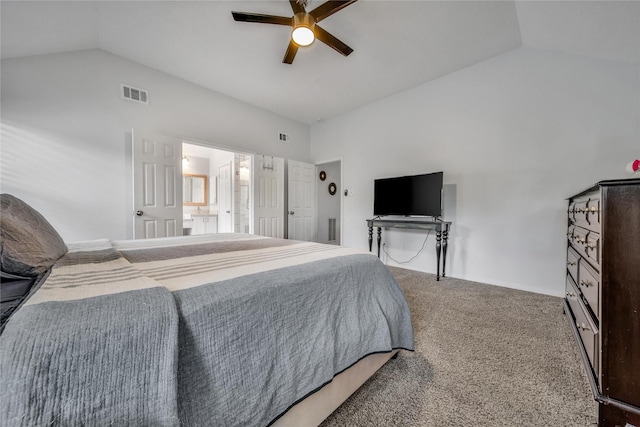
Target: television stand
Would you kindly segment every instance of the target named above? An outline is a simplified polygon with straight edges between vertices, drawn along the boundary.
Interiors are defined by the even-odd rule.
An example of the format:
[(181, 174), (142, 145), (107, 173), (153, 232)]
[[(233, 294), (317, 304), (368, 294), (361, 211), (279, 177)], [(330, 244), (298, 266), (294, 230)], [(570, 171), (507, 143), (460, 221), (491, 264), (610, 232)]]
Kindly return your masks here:
[(372, 251), (373, 237), (373, 228), (377, 226), (377, 254), (380, 258), (381, 234), (383, 228), (415, 229), (420, 230), (435, 230), (436, 234), (436, 255), (437, 261), (436, 276), (436, 280), (440, 280), (440, 258), (442, 252), (442, 277), (445, 277), (446, 256), (448, 243), (448, 235), (451, 223), (450, 221), (432, 220), (411, 218), (407, 219), (394, 219), (375, 218), (366, 220), (369, 230), (368, 242), (370, 252)]

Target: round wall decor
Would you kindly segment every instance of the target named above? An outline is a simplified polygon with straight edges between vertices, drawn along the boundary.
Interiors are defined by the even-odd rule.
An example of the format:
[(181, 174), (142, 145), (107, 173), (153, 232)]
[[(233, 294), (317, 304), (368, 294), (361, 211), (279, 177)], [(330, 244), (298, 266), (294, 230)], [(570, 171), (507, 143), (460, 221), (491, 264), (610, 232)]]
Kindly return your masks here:
[(337, 188), (336, 184), (332, 182), (333, 183), (330, 183), (328, 187), (328, 191), (330, 195), (335, 195), (337, 190)]
[(326, 177), (326, 172), (324, 171), (320, 171), (319, 176), (319, 177), (321, 181), (325, 181)]

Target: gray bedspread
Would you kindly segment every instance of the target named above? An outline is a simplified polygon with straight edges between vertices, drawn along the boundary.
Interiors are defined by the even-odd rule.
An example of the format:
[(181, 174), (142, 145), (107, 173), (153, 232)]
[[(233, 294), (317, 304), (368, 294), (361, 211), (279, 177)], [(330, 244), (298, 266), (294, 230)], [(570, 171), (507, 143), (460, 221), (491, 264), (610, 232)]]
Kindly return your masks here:
[(0, 425), (112, 425), (263, 426), (272, 423), (291, 406), (323, 386), (336, 375), (369, 354), (400, 348), (413, 350), (413, 329), (404, 295), (391, 275), (375, 256), (347, 248), (242, 235), (216, 235), (137, 242), (109, 242), (74, 248), (58, 262), (44, 285), (10, 321), (0, 340), (0, 375), (3, 383), (0, 398)]
[[(95, 287), (109, 286), (114, 277), (134, 277), (139, 289), (81, 299), (34, 304), (30, 301), (13, 315), (0, 338), (0, 378), (2, 385), (0, 397), (0, 426), (102, 426), (106, 425), (171, 426), (179, 424), (177, 405), (177, 381), (175, 370), (177, 365), (178, 317), (174, 299), (167, 289), (145, 279), (114, 250), (109, 248), (100, 251), (71, 253), (61, 259), (44, 286), (57, 287), (70, 291), (84, 283), (91, 283)], [(85, 263), (78, 274), (71, 273), (79, 256)]]

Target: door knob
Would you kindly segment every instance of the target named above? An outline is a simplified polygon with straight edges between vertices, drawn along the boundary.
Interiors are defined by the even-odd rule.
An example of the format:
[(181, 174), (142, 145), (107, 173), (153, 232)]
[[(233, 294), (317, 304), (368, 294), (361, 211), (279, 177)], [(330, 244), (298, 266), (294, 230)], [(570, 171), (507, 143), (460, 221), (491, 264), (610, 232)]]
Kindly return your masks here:
[(289, 211), (290, 216), (291, 215), (294, 215), (294, 211)]
[(141, 210), (137, 210), (136, 213), (137, 216), (141, 216), (143, 215), (143, 211)]

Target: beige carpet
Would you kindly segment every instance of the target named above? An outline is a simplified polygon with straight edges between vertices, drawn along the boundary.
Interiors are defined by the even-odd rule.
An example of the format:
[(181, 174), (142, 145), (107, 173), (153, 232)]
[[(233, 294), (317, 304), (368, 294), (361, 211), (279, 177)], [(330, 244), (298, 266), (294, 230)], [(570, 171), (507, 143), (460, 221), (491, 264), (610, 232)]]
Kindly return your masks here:
[(415, 352), (402, 351), (398, 358), (388, 363), (323, 423), (322, 427), (345, 426), (439, 426), (592, 426), (597, 424), (595, 403), (582, 367), (575, 341), (562, 310), (562, 300), (558, 298), (449, 278), (437, 282), (434, 275), (396, 268), (390, 268), (405, 292), (411, 311), (415, 334)]

